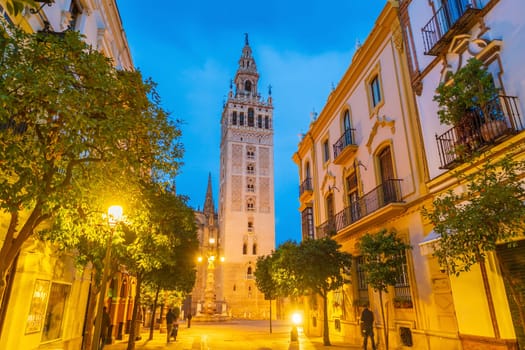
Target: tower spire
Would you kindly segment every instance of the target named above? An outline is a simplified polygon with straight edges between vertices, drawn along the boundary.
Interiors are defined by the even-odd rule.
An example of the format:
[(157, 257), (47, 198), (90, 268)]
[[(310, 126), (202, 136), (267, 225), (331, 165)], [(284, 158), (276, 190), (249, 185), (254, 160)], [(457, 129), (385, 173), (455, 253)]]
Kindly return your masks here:
[(205, 214), (214, 214), (215, 212), (213, 198), (212, 190), (211, 177), (211, 171), (209, 174), (208, 181), (207, 190), (205, 199), (204, 208), (203, 210)]

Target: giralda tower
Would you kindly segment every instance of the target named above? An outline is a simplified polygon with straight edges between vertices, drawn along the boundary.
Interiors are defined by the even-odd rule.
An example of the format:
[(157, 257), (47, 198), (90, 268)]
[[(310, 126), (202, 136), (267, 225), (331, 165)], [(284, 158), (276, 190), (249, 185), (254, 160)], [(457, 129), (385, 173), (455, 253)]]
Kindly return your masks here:
[(258, 91), (259, 76), (246, 33), (245, 40), (235, 77), (230, 87), (228, 98), (224, 105), (221, 121), (219, 219), (220, 245), (224, 260), (221, 265), (220, 290), (223, 295), (217, 295), (217, 299), (225, 301), (230, 315), (239, 318), (265, 318), (269, 316), (269, 306), (263, 295), (256, 287), (254, 274), (257, 258), (271, 253), (275, 246), (274, 177), (273, 148), (273, 109), (270, 87), (266, 102)]

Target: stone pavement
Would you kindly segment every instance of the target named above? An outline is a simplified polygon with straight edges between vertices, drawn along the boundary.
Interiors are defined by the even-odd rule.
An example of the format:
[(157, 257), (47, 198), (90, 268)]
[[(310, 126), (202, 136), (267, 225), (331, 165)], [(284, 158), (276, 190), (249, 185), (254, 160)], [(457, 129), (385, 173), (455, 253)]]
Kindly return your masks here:
[[(280, 350), (350, 349), (355, 350), (361, 349), (360, 345), (344, 343), (338, 340), (336, 336), (330, 335), (332, 346), (324, 346), (322, 337), (307, 337), (301, 330), (297, 341), (291, 341), (290, 336), (291, 326), (286, 322), (273, 320), (272, 333), (269, 333), (269, 321), (228, 321), (214, 324), (210, 323), (192, 322), (191, 328), (187, 328), (185, 323), (180, 322), (178, 336), (176, 341), (166, 342), (166, 334), (155, 330), (153, 340), (147, 340), (150, 331), (145, 329), (141, 332), (142, 340), (135, 341), (135, 349), (140, 350), (146, 349), (151, 350), (167, 349), (172, 350)], [(110, 345), (106, 345), (103, 350), (127, 350), (127, 338)]]

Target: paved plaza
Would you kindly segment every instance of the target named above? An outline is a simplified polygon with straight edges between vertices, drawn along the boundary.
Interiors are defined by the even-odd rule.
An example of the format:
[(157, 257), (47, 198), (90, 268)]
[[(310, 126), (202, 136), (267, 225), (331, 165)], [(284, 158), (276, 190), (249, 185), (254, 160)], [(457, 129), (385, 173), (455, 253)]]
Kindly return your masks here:
[[(180, 323), (178, 336), (175, 342), (166, 343), (166, 334), (155, 330), (153, 339), (148, 342), (149, 331), (144, 328), (141, 334), (142, 339), (136, 342), (136, 349), (204, 350), (303, 350), (326, 349), (361, 349), (357, 344), (346, 344), (338, 340), (336, 335), (330, 335), (332, 346), (323, 346), (322, 337), (307, 337), (301, 330), (297, 341), (291, 341), (290, 336), (291, 325), (285, 321), (272, 321), (272, 334), (269, 330), (269, 321), (238, 321), (220, 322), (218, 323), (204, 323), (192, 322), (191, 328), (187, 328), (186, 324)], [(127, 339), (104, 347), (105, 350), (123, 350), (127, 348)]]

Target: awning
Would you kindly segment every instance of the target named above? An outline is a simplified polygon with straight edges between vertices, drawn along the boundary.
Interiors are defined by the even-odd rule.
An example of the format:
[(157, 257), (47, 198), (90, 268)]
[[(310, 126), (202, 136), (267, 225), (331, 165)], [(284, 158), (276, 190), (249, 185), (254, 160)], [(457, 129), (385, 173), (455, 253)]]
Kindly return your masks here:
[(419, 243), (418, 244), (420, 248), (420, 251), (423, 256), (431, 255), (433, 253), (434, 249), (434, 244), (441, 239), (440, 235), (433, 230), (431, 231), (430, 231), (428, 235), (424, 237), (424, 239)]

